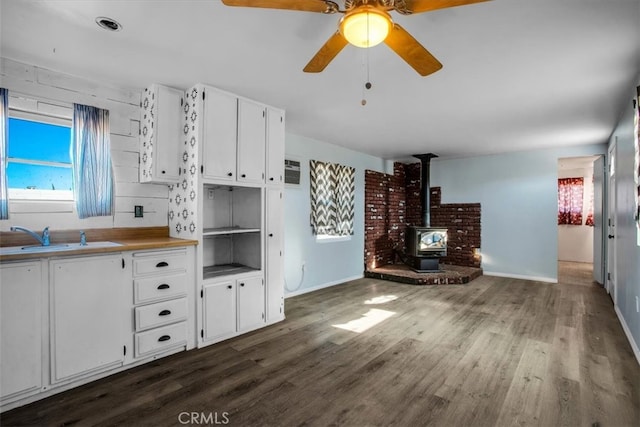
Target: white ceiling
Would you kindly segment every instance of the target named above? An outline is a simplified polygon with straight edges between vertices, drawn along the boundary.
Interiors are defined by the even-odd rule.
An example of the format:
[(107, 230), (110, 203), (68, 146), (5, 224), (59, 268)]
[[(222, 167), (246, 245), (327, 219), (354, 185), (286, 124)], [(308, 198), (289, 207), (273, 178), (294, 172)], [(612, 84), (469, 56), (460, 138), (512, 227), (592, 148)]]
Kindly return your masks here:
[[(140, 89), (153, 82), (185, 88), (201, 81), (287, 110), (287, 131), (388, 159), (402, 158), (414, 153), (433, 152), (445, 158), (530, 149), (606, 142), (624, 108), (631, 108), (630, 92), (640, 72), (640, 0), (498, 0), (408, 16), (393, 13), (393, 17), (445, 65), (439, 72), (423, 78), (383, 44), (365, 51), (348, 45), (321, 74), (302, 73), (302, 68), (335, 30), (340, 16), (293, 11), (226, 7), (218, 0), (1, 0), (1, 56), (124, 87)], [(123, 30), (112, 34), (101, 29), (93, 22), (97, 16), (108, 16), (122, 23)], [(366, 93), (367, 105), (361, 105), (366, 77), (364, 62), (368, 54), (371, 89)]]

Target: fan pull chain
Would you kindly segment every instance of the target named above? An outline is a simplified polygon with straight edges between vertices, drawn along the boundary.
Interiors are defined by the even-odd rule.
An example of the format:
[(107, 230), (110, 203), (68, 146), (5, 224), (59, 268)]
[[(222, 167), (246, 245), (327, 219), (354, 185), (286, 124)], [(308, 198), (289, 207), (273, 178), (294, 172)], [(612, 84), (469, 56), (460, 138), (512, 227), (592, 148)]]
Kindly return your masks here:
[[(364, 87), (362, 90), (362, 96), (361, 105), (364, 106), (367, 104), (365, 93), (365, 89), (370, 90), (372, 86), (370, 79), (370, 66), (369, 68), (370, 63), (369, 58), (370, 60), (369, 52), (370, 48), (368, 46), (365, 50), (363, 58), (363, 67), (366, 72), (366, 77)], [(367, 15), (367, 37), (369, 34), (369, 25), (368, 12)]]

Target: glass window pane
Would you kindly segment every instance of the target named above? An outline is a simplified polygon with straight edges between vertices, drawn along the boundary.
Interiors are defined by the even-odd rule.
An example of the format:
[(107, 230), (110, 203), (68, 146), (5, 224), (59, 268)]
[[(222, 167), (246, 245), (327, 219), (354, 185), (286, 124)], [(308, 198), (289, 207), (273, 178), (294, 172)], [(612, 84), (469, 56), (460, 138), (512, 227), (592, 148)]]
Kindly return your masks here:
[(11, 158), (32, 159), (42, 161), (70, 163), (70, 127), (56, 125), (14, 118), (9, 118), (9, 131), (8, 156)]
[(72, 168), (16, 163), (9, 161), (7, 167), (8, 188), (25, 189), (54, 190), (72, 190)]

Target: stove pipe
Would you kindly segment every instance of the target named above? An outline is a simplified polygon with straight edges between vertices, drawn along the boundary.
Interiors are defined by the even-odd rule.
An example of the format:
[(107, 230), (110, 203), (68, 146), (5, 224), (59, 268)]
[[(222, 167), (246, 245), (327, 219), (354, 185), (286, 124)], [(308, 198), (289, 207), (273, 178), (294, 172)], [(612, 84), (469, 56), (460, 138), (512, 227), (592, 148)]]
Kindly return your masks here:
[(422, 213), (423, 227), (430, 227), (430, 160), (439, 156), (432, 153), (427, 154), (423, 154), (413, 155), (413, 157), (418, 158), (421, 162), (421, 195)]

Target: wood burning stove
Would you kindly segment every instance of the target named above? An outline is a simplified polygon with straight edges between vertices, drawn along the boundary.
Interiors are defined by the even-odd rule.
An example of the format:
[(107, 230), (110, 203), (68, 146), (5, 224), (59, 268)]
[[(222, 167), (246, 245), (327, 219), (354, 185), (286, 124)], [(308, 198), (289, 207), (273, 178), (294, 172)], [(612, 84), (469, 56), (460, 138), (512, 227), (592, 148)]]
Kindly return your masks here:
[(421, 193), (422, 215), (423, 226), (409, 226), (406, 233), (406, 252), (408, 256), (408, 265), (417, 272), (435, 272), (439, 271), (439, 258), (447, 255), (447, 229), (443, 228), (432, 228), (430, 222), (430, 160), (438, 156), (432, 153), (413, 156), (421, 160)]

